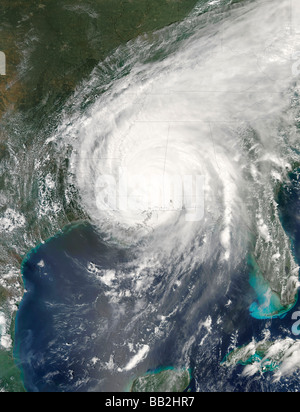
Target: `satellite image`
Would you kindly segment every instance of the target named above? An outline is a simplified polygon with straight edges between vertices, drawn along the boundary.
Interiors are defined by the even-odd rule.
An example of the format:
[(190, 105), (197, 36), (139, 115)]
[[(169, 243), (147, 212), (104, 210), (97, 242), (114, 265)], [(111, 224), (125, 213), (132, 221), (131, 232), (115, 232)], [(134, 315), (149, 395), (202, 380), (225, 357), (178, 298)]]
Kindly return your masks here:
[[(298, 299), (300, 245), (300, 0), (41, 0), (1, 0), (0, 9), (0, 392), (48, 392), (169, 393), (234, 392), (298, 392), (300, 373), (300, 303)], [(126, 404), (114, 395), (105, 406), (140, 406), (137, 397)], [(181, 406), (192, 406), (186, 396)]]

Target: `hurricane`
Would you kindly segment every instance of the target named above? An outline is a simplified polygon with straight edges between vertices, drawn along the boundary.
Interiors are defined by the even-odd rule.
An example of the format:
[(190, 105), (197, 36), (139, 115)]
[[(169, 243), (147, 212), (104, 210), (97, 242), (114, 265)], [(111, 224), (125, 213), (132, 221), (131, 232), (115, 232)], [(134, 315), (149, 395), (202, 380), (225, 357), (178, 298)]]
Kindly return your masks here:
[[(299, 161), (296, 121), (297, 115), (297, 78), (293, 71), (293, 59), (297, 52), (299, 37), (290, 20), (290, 4), (282, 2), (269, 11), (269, 4), (251, 3), (226, 13), (201, 16), (201, 3), (186, 21), (156, 34), (155, 42), (141, 38), (116, 51), (94, 75), (91, 87), (95, 87), (96, 76), (126, 55), (126, 63), (117, 68), (121, 78), (107, 84), (107, 90), (78, 121), (73, 122), (68, 134), (75, 149), (72, 161), (74, 180), (79, 188), (83, 204), (97, 226), (109, 237), (129, 244), (136, 244), (138, 259), (147, 260), (172, 267), (177, 256), (181, 266), (195, 268), (205, 261), (215, 261), (228, 272), (237, 266), (249, 250), (272, 290), (278, 294), (282, 307), (292, 303), (296, 293), (298, 269), (291, 252), (288, 238), (280, 222), (276, 202), (276, 188)], [(168, 184), (159, 185), (152, 176), (181, 177), (190, 176), (190, 197), (202, 198), (200, 204), (194, 199), (194, 209), (185, 209), (184, 200), (178, 204), (183, 208), (176, 208), (176, 190), (167, 190), (169, 205), (159, 201), (159, 195)], [(121, 184), (117, 194), (120, 202), (125, 185), (127, 198), (135, 202), (132, 208), (127, 204), (122, 208), (111, 195), (105, 204), (103, 178), (108, 175)], [(202, 176), (202, 187), (192, 187), (192, 180)], [(157, 62), (152, 62), (153, 55), (163, 51), (165, 56)], [(157, 199), (157, 204), (149, 202), (145, 205), (145, 197)], [(294, 4), (293, 17), (297, 16), (298, 7)], [(218, 283), (211, 275), (212, 288)], [(222, 275), (219, 283), (230, 281)], [(259, 14), (265, 19), (257, 23)], [(135, 176), (144, 177), (139, 183)]]
[[(154, 43), (142, 38), (116, 51), (105, 63), (108, 68), (122, 56), (126, 56), (125, 66), (117, 67), (121, 78), (108, 84), (104, 97), (95, 101), (87, 115), (72, 124), (70, 134), (76, 152), (73, 158), (74, 178), (80, 190), (83, 203), (98, 227), (108, 236), (121, 242), (135, 243), (134, 270), (130, 275), (131, 287), (142, 300), (145, 292), (158, 296), (157, 273), (164, 271), (163, 280), (169, 286), (162, 293), (161, 301), (167, 300), (176, 283), (189, 282), (190, 273), (208, 262), (210, 267), (217, 267), (207, 272), (205, 300), (229, 288), (232, 274), (239, 266), (249, 250), (270, 286), (271, 293), (276, 293), (283, 308), (294, 303), (297, 286), (298, 267), (292, 255), (288, 239), (279, 219), (275, 198), (276, 186), (285, 179), (299, 159), (297, 130), (294, 119), (297, 115), (297, 78), (293, 73), (293, 58), (299, 46), (299, 36), (290, 19), (290, 2), (274, 2), (270, 13), (269, 3), (259, 4), (255, 2), (226, 13), (201, 16), (201, 3), (186, 21), (156, 34)], [(130, 194), (144, 196), (140, 191), (151, 189), (151, 176), (204, 176), (204, 217), (198, 221), (188, 222), (184, 211), (152, 208), (121, 212), (115, 204), (103, 212), (97, 203), (99, 176), (110, 175), (117, 179), (121, 169), (126, 170)], [(140, 187), (130, 176), (146, 176)], [(158, 62), (151, 62), (152, 56), (160, 52), (165, 54)], [(300, 8), (294, 4), (293, 17), (295, 22)], [(120, 274), (116, 274), (115, 287), (117, 295)]]
[[(151, 370), (168, 375), (170, 371), (190, 371), (190, 391), (247, 391), (294, 390), (299, 374), (299, 343), (287, 321), (298, 300), (299, 254), (291, 235), (285, 225), (280, 200), (292, 190), (291, 176), (295, 173), (296, 189), (300, 162), (299, 118), (300, 28), (300, 2), (290, 0), (254, 1), (200, 1), (184, 19), (151, 33), (145, 33), (119, 46), (93, 69), (89, 77), (79, 84), (62, 109), (58, 124), (43, 143), (44, 149), (68, 156), (67, 175), (64, 191), (66, 199), (73, 188), (87, 222), (67, 229), (62, 240), (53, 238), (35, 249), (22, 264), (30, 301), (41, 288), (55, 288), (60, 292), (42, 293), (43, 304), (54, 320), (46, 340), (27, 322), (28, 334), (19, 334), (18, 355), (29, 390), (53, 389), (59, 383), (61, 390), (85, 390), (120, 391)], [(48, 173), (48, 190), (55, 190)], [(57, 253), (56, 264), (47, 248)], [(64, 273), (72, 273), (69, 282)]]

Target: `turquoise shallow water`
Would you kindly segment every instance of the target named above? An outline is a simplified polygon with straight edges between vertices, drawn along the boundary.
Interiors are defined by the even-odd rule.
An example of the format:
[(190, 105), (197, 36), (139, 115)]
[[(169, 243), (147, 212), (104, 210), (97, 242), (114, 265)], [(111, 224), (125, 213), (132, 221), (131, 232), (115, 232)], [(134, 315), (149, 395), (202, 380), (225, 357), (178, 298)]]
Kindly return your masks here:
[[(98, 224), (99, 210), (93, 208), (98, 169), (109, 159), (100, 149), (107, 136), (113, 136), (111, 145), (119, 148), (118, 126), (127, 138), (127, 115), (134, 126), (138, 124), (129, 146), (135, 157), (128, 164), (144, 168), (144, 158), (151, 163), (154, 150), (149, 150), (147, 133), (162, 132), (163, 136), (167, 128), (159, 129), (169, 119), (186, 106), (196, 118), (187, 113), (179, 127), (168, 128), (176, 144), (169, 152), (163, 146), (163, 154), (169, 153), (172, 167), (177, 167), (177, 153), (181, 153), (182, 147), (190, 154), (190, 143), (201, 145), (201, 150), (191, 151), (205, 156), (192, 158), (197, 166), (201, 163), (211, 178), (213, 193), (206, 225), (196, 223), (185, 231), (175, 219), (165, 230), (152, 231), (154, 242), (129, 247), (129, 242), (118, 242), (118, 224), (107, 218), (96, 227), (84, 222), (73, 225), (34, 249), (23, 262), (22, 271), (26, 291), (17, 316), (16, 329), (15, 357), (21, 370), (25, 387), (29, 391), (121, 391), (135, 378), (158, 368), (169, 367), (191, 369), (193, 390), (254, 391), (284, 389), (281, 382), (274, 383), (271, 376), (239, 378), (240, 369), (226, 370), (220, 365), (230, 348), (261, 338), (267, 329), (275, 340), (285, 334), (290, 336), (291, 324), (288, 314), (293, 305), (283, 308), (277, 295), (273, 293), (253, 262), (250, 270), (244, 240), (250, 209), (263, 205), (259, 220), (253, 211), (253, 224), (272, 229), (268, 213), (273, 209), (267, 209), (274, 187), (266, 178), (267, 191), (245, 173), (241, 181), (236, 159), (244, 158), (248, 169), (249, 160), (253, 161), (252, 167), (259, 167), (268, 141), (263, 141), (270, 130), (250, 117), (250, 130), (241, 123), (235, 124), (237, 114), (223, 108), (237, 107), (226, 103), (230, 94), (232, 103), (244, 93), (227, 93), (221, 76), (220, 92), (225, 104), (211, 91), (204, 93), (212, 107), (209, 111), (197, 89), (199, 77), (176, 59), (178, 49), (184, 40), (198, 36), (187, 55), (193, 67), (200, 67), (209, 84), (213, 79), (210, 67), (216, 68), (213, 53), (205, 51), (208, 38), (231, 79), (231, 67), (238, 57), (223, 53), (213, 36), (204, 34), (207, 23), (212, 31), (219, 16), (213, 16), (210, 22), (200, 18), (202, 32), (198, 32), (198, 25), (190, 26), (189, 21), (158, 34), (140, 39), (116, 50), (115, 54), (96, 70), (86, 89), (73, 100), (80, 109), (73, 120), (64, 125), (68, 132), (59, 137), (81, 140), (82, 135), (86, 137), (76, 149), (81, 153), (78, 164), (72, 157), (73, 173), (81, 190), (83, 207), (90, 211)], [(298, 183), (296, 178), (287, 191), (283, 188), (279, 197), (281, 218), (285, 229), (291, 239), (294, 256), (299, 257), (298, 215), (299, 203)], [(133, 100), (140, 92), (133, 87), (139, 81), (142, 88), (153, 80), (158, 80), (167, 67), (174, 81), (174, 62), (181, 75), (196, 82), (185, 98), (186, 105), (181, 105), (184, 92), (179, 87), (172, 95), (172, 110), (165, 112), (165, 99), (171, 88), (182, 84), (174, 82), (161, 96), (151, 84), (141, 99)], [(236, 192), (229, 189), (242, 187), (248, 177), (253, 192), (248, 191), (251, 206), (231, 201)], [(147, 118), (148, 113), (167, 116), (155, 126), (134, 121), (140, 111)], [(51, 210), (47, 202), (55, 183), (48, 174), (46, 189), (41, 192), (42, 211)], [(226, 118), (233, 116), (234, 130), (210, 117), (214, 109)], [(255, 256), (261, 265), (272, 260), (273, 250), (271, 245), (267, 256), (263, 247)], [(230, 46), (236, 46), (235, 37), (228, 28), (236, 29), (228, 20), (223, 28)], [(92, 100), (96, 101), (92, 117), (82, 122), (80, 116)], [(284, 239), (282, 227), (274, 220), (279, 241)], [(190, 170), (191, 159), (183, 155), (184, 170)], [(125, 89), (125, 113), (118, 106)], [(197, 122), (200, 111), (212, 121)], [(191, 99), (191, 95), (201, 109), (195, 114)], [(99, 96), (106, 86), (115, 93)], [(204, 63), (198, 48), (203, 38)], [(238, 136), (239, 156), (232, 150)], [(242, 88), (247, 79), (241, 65)], [(257, 160), (252, 152), (252, 147), (259, 147)], [(268, 109), (269, 88), (263, 100)], [(104, 123), (108, 129), (107, 135), (100, 134)], [(270, 161), (262, 165), (271, 173)], [(287, 269), (292, 260), (283, 258)], [(140, 43), (150, 54), (140, 52)], [(295, 389), (295, 381), (291, 379), (289, 388)], [(103, 104), (105, 116), (100, 115)], [(80, 123), (90, 126), (82, 129)], [(241, 11), (239, 19), (245, 18)], [(116, 158), (109, 157), (112, 164)], [(246, 104), (247, 98), (239, 103)], [(137, 230), (135, 242), (139, 239)]]
[(289, 305), (286, 307), (282, 306), (280, 298), (277, 293), (272, 291), (269, 284), (263, 277), (259, 272), (259, 270), (252, 261), (251, 263), (253, 270), (250, 274), (250, 279), (249, 281), (251, 286), (254, 290), (256, 294), (256, 301), (252, 303), (249, 309), (251, 316), (257, 319), (263, 319), (282, 318), (297, 304), (297, 299), (294, 304)]
[[(299, 311), (299, 294), (294, 304), (284, 307), (280, 304), (280, 300), (277, 294), (271, 291), (270, 286), (261, 275), (253, 258), (249, 258), (249, 266), (252, 270), (250, 274), (250, 284), (255, 293), (255, 301), (250, 305), (249, 309), (251, 316), (264, 324), (268, 324), (269, 319), (271, 322), (270, 332), (280, 340), (285, 338), (289, 339), (292, 335), (295, 339), (294, 344), (298, 342), (297, 337), (299, 336), (298, 325), (293, 321), (299, 317), (293, 315)], [(290, 181), (286, 184), (282, 186), (278, 194), (278, 204), (281, 220), (284, 228), (289, 236), (293, 253), (298, 263), (300, 260), (300, 228), (299, 224), (300, 208), (299, 168), (290, 174)], [(234, 364), (243, 366), (250, 365), (259, 365), (257, 369), (264, 373), (280, 370), (281, 363), (284, 361), (284, 350), (280, 351), (280, 345), (279, 340), (277, 351), (275, 348), (277, 340), (269, 340), (266, 338), (260, 343), (256, 343), (256, 351), (252, 348), (247, 347), (249, 352), (245, 352), (246, 345), (243, 345), (229, 352), (222, 361), (222, 364)], [(291, 390), (295, 389), (293, 384), (286, 386)], [(292, 344), (293, 340), (286, 340), (288, 345)], [(269, 352), (270, 360), (265, 354)], [(282, 334), (283, 331), (288, 334)]]
[[(122, 259), (122, 252), (107, 247), (96, 234), (91, 225), (83, 223), (79, 225), (73, 225), (60, 234), (34, 249), (23, 263), (23, 274), (26, 291), (16, 319), (16, 343), (14, 352), (17, 363), (23, 372), (25, 388), (30, 391), (69, 391), (75, 388), (83, 378), (86, 373), (90, 374), (89, 385), (94, 383), (96, 372), (88, 363), (92, 361), (94, 351), (97, 350), (96, 336), (109, 320), (111, 308), (106, 303), (100, 283), (87, 271), (82, 270), (88, 263), (93, 254), (98, 256), (98, 263), (106, 267)], [(91, 347), (92, 341), (96, 347)]]
[[(124, 390), (130, 383), (131, 375), (127, 373), (116, 378), (102, 360), (104, 357), (109, 362), (112, 348), (119, 346), (120, 357), (128, 357), (128, 350), (122, 347), (127, 340), (131, 343), (132, 337), (126, 338), (126, 332), (121, 329), (128, 324), (134, 311), (134, 306), (127, 305), (128, 314), (123, 320), (119, 313), (119, 305), (110, 303), (105, 295), (106, 288), (93, 271), (87, 270), (91, 261), (99, 268), (107, 270), (125, 262), (132, 252), (108, 246), (90, 224), (84, 223), (69, 226), (63, 232), (32, 250), (23, 263), (22, 270), (26, 292), (17, 314), (15, 335), (16, 339), (14, 354), (17, 364), (22, 372), (22, 377), (26, 390), (32, 392), (40, 391), (47, 392), (102, 390)], [(152, 364), (171, 361), (177, 363), (176, 356), (167, 358), (163, 348), (159, 347), (152, 355)], [(158, 373), (167, 368), (160, 367), (153, 372)], [(168, 367), (167, 370), (175, 370), (175, 367)]]
[[(18, 313), (16, 325), (16, 343), (14, 353), (22, 373), (24, 384), (28, 391), (82, 391), (102, 388), (128, 388), (133, 378), (129, 373), (120, 374), (117, 380), (114, 372), (105, 366), (104, 358), (109, 365), (111, 349), (118, 347), (119, 356), (127, 358), (129, 354), (124, 345), (127, 340), (133, 342), (125, 327), (134, 313), (133, 301), (127, 303), (127, 314), (120, 315), (118, 304), (109, 303), (106, 296), (107, 285), (100, 280), (99, 273), (87, 269), (91, 261), (99, 268), (109, 270), (131, 259), (132, 251), (106, 245), (97, 231), (89, 224), (83, 222), (68, 227), (60, 234), (35, 248), (23, 262), (22, 269), (26, 291)], [(251, 340), (251, 336), (259, 336), (274, 311), (271, 330), (274, 335), (282, 336), (282, 328), (291, 329), (292, 325), (287, 308), (284, 312), (275, 296), (268, 301), (266, 296), (269, 288), (265, 281), (254, 272), (250, 275), (250, 286), (245, 283), (241, 290), (240, 280), (233, 284), (229, 296), (233, 302), (231, 317), (240, 320), (236, 323), (241, 331), (240, 344), (244, 344)], [(185, 316), (178, 314), (172, 321), (174, 332), (152, 352), (148, 365), (149, 373), (157, 373), (168, 368), (168, 363), (176, 365), (178, 353), (185, 340), (181, 333), (194, 329), (197, 324), (197, 316), (193, 309), (195, 303), (203, 300), (201, 282), (195, 282), (198, 288), (195, 298), (190, 301)], [(201, 370), (205, 369), (205, 377), (216, 384), (218, 373), (224, 381), (219, 383), (220, 388), (226, 388), (227, 384), (235, 385), (235, 375), (226, 375), (220, 365), (226, 347), (225, 342), (231, 340), (222, 327), (218, 336), (209, 334), (203, 330), (203, 341), (220, 349), (220, 357), (210, 351), (209, 361), (205, 358), (199, 358), (196, 341), (189, 362), (193, 379), (191, 388), (195, 388), (198, 381), (203, 383)], [(294, 253), (299, 252), (300, 236), (300, 229), (295, 223), (295, 216), (299, 211), (299, 188), (296, 173), (291, 176), (291, 185), (282, 189), (279, 196), (281, 216), (285, 228), (291, 237)], [(217, 313), (224, 313), (224, 304), (220, 297), (212, 302), (220, 307)], [(254, 384), (250, 378), (237, 386), (240, 390)], [(211, 301), (208, 306), (204, 305), (199, 314), (202, 318), (204, 312), (211, 314)], [(253, 298), (252, 287), (255, 292), (256, 302), (251, 305), (249, 310), (245, 300), (248, 294), (249, 303)], [(146, 325), (141, 318), (137, 323), (139, 329)], [(197, 279), (201, 279), (201, 268), (195, 275)], [(150, 316), (149, 321), (156, 322), (155, 316)], [(230, 320), (222, 317), (223, 325)], [(208, 362), (210, 366), (209, 371), (204, 365)], [(153, 303), (153, 298), (149, 295), (147, 299)], [(144, 337), (146, 344), (147, 338), (146, 327)], [(265, 371), (274, 370), (267, 367)]]
[[(256, 300), (251, 305), (249, 309), (252, 316), (257, 319), (263, 319), (282, 318), (296, 306), (298, 301), (298, 296), (296, 296), (295, 302), (286, 306), (282, 306), (279, 295), (270, 289), (270, 285), (263, 277), (256, 263), (254, 258), (249, 256), (250, 279), (249, 281), (256, 294)], [(293, 254), (299, 265), (300, 263), (300, 253), (299, 244), (300, 240), (298, 227), (300, 211), (299, 192), (299, 168), (290, 174), (290, 181), (281, 188), (278, 195), (278, 201), (280, 217), (284, 228), (289, 237)]]
[[(69, 227), (62, 233), (35, 248), (28, 256), (22, 267), (25, 285), (27, 290), (17, 316), (15, 356), (22, 371), (24, 385), (28, 391), (81, 391), (112, 388), (126, 390), (138, 373), (120, 373), (116, 379), (116, 370), (104, 366), (109, 364), (111, 350), (118, 347), (120, 365), (122, 357), (130, 357), (123, 343), (133, 339), (127, 334), (125, 325), (129, 323), (135, 308), (127, 302), (127, 314), (120, 317), (118, 304), (109, 303), (105, 294), (107, 286), (97, 278), (97, 273), (86, 270), (91, 262), (106, 270), (130, 260), (131, 252), (106, 245), (97, 231), (88, 224), (82, 223)], [(208, 381), (221, 389), (229, 386), (241, 391), (248, 389), (258, 390), (258, 379), (246, 378), (236, 380), (235, 372), (227, 373), (221, 365), (230, 337), (223, 328), (224, 324), (235, 318), (241, 333), (238, 343), (243, 344), (254, 336), (258, 337), (270, 318), (269, 311), (277, 311), (281, 309), (276, 298), (267, 303), (264, 296), (269, 287), (260, 278), (259, 283), (253, 274), (249, 286), (246, 281), (241, 290), (240, 280), (233, 284), (226, 300), (230, 297), (233, 303), (230, 318), (224, 317), (224, 303), (220, 297), (203, 306), (199, 314), (202, 318), (203, 313), (212, 314), (211, 307), (212, 303), (220, 308), (212, 316), (222, 316), (222, 326), (216, 334), (210, 335), (203, 329), (202, 339), (207, 349), (208, 357), (199, 357), (197, 341), (192, 347), (189, 362), (193, 379), (191, 389)], [(156, 374), (166, 369), (175, 369), (167, 365), (176, 364), (178, 353), (185, 341), (183, 333), (193, 330), (197, 324), (197, 317), (194, 306), (198, 307), (203, 298), (200, 283), (195, 282), (198, 288), (195, 297), (189, 303), (185, 316), (177, 314), (172, 321), (173, 333), (151, 353), (150, 359), (140, 371), (142, 377), (144, 368), (148, 369), (150, 374)], [(288, 232), (289, 227), (295, 229), (294, 214), (299, 204), (297, 184), (292, 191), (283, 191), (281, 195), (281, 216)], [(291, 328), (292, 324), (287, 313), (282, 313), (272, 316), (272, 334), (282, 336), (282, 328)], [(298, 229), (291, 234), (294, 248), (299, 248)], [(156, 322), (155, 316), (151, 316), (145, 325), (142, 318), (137, 322), (138, 328), (145, 328), (149, 321)], [(257, 306), (247, 306), (245, 299), (250, 302), (253, 297), (252, 287), (256, 293)], [(271, 372), (279, 367), (276, 363), (274, 368), (267, 366), (264, 371)], [(195, 279), (201, 279), (202, 268), (195, 275)], [(147, 336), (146, 327), (144, 337), (145, 344), (151, 337)], [(242, 368), (248, 362), (237, 365)], [(261, 311), (264, 305), (267, 312)], [(215, 347), (216, 351), (212, 350), (208, 347)], [(269, 384), (267, 379), (263, 385)]]

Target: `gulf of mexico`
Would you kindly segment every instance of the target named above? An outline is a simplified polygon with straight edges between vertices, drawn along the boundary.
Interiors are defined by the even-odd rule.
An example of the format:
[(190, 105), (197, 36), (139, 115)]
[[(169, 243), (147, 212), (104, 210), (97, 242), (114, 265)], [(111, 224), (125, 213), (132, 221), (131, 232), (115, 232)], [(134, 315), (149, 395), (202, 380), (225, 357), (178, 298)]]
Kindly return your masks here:
[(107, 303), (100, 282), (95, 278), (86, 269), (91, 258), (96, 258), (96, 262), (103, 268), (107, 268), (123, 259), (122, 253), (116, 249), (108, 248), (89, 224), (80, 224), (68, 228), (61, 234), (40, 245), (29, 254), (23, 263), (22, 270), (26, 291), (18, 312), (16, 322), (16, 334), (15, 357), (23, 375), (24, 385), (28, 391), (60, 391), (87, 390), (99, 383), (99, 375), (93, 372), (93, 358), (99, 354), (95, 340), (107, 326), (112, 315), (111, 308)]

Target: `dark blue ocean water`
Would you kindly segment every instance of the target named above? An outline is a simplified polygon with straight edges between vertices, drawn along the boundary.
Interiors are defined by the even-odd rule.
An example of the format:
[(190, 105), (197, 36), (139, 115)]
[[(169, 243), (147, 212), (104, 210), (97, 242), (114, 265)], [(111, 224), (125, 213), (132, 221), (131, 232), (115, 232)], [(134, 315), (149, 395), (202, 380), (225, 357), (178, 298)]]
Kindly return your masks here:
[[(291, 336), (292, 321), (291, 313), (300, 308), (300, 303), (282, 319), (257, 320), (250, 316), (249, 307), (255, 298), (255, 294), (249, 283), (249, 269), (246, 263), (230, 275), (230, 284), (227, 293), (215, 292), (206, 300), (208, 288), (207, 275), (219, 269), (213, 263), (190, 274), (189, 284), (183, 285), (178, 293), (171, 296), (168, 302), (160, 302), (160, 293), (146, 295), (141, 303), (133, 296), (124, 301), (109, 299), (107, 293), (109, 288), (87, 269), (90, 262), (105, 270), (112, 270), (125, 265), (132, 259), (132, 251), (107, 245), (93, 226), (87, 223), (81, 223), (67, 228), (60, 234), (34, 249), (23, 262), (22, 272), (27, 292), (19, 308), (16, 324), (15, 357), (23, 375), (24, 385), (28, 391), (123, 391), (134, 376), (134, 372), (122, 372), (117, 368), (126, 365), (131, 356), (127, 347), (128, 341), (133, 344), (153, 342), (153, 332), (157, 319), (157, 311), (150, 308), (159, 308), (166, 311), (182, 301), (182, 306), (168, 321), (169, 327), (151, 348), (147, 360), (139, 365), (139, 372), (166, 366), (182, 366), (182, 362), (192, 370), (193, 378), (190, 388), (194, 390), (212, 391), (282, 391), (295, 389), (297, 382), (293, 378), (277, 383), (272, 383), (272, 372), (249, 378), (241, 377), (242, 365), (230, 370), (220, 365), (234, 339), (237, 346), (249, 343), (254, 338), (261, 341), (264, 328), (271, 330), (273, 339)], [(278, 197), (280, 214), (285, 229), (291, 239), (294, 254), (300, 263), (300, 192), (298, 176), (295, 172), (291, 177), (291, 183), (281, 190)], [(211, 330), (202, 323), (211, 318)], [(193, 284), (193, 293), (189, 292)], [(230, 299), (231, 305), (225, 305)], [(125, 276), (124, 289), (127, 281)]]
[[(98, 332), (93, 324), (104, 322), (109, 318), (110, 308), (105, 306), (105, 299), (102, 295), (101, 287), (90, 275), (85, 269), (89, 260), (94, 257), (92, 251), (97, 251), (97, 263), (106, 269), (116, 264), (123, 259), (122, 252), (107, 248), (89, 224), (82, 224), (77, 226), (67, 228), (63, 233), (40, 245), (30, 253), (24, 262), (22, 269), (26, 292), (19, 309), (16, 321), (16, 342), (15, 349), (16, 357), (19, 361), (24, 375), (24, 383), (28, 391), (47, 391), (76, 390), (75, 383), (85, 379), (86, 373), (84, 369), (86, 359), (92, 359), (95, 349), (91, 343), (91, 336)], [(93, 385), (93, 368), (89, 368), (89, 385)]]

